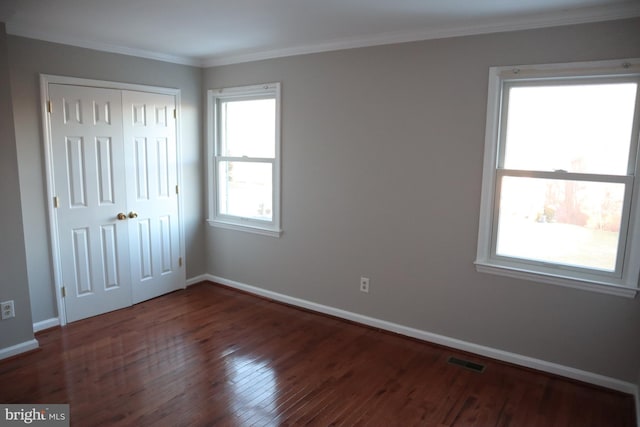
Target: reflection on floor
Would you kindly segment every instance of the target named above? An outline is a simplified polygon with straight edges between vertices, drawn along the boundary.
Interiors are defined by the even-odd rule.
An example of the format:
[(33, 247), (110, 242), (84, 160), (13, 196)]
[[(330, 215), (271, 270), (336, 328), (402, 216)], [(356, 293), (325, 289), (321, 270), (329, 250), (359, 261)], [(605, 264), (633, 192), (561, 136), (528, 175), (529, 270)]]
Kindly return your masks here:
[[(276, 426), (280, 425), (447, 426), (634, 426), (634, 402), (631, 396), (511, 366), (279, 304), (210, 283), (203, 283), (132, 307), (37, 334), (42, 350), (0, 362), (0, 403), (70, 403), (72, 425), (145, 426)], [(482, 374), (447, 362), (451, 356), (487, 366)]]

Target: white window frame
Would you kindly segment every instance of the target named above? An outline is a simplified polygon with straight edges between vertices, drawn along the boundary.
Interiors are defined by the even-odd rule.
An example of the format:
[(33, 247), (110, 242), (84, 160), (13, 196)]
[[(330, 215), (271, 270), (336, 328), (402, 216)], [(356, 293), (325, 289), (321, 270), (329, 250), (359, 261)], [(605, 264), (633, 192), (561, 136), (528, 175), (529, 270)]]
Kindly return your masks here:
[[(244, 231), (275, 237), (279, 237), (282, 233), (281, 224), (281, 187), (280, 183), (281, 169), (280, 159), (281, 155), (281, 87), (280, 82), (255, 85), (213, 89), (207, 90), (207, 125), (208, 129), (207, 170), (208, 184), (207, 188), (208, 206), (208, 217), (207, 221), (209, 225), (233, 230)], [(219, 155), (221, 145), (219, 123), (220, 111), (219, 106), (221, 102), (232, 100), (242, 100), (274, 98), (276, 102), (275, 151), (275, 158), (229, 157)], [(218, 204), (218, 165), (220, 161), (232, 161), (272, 163), (272, 217), (271, 221), (221, 214)]]
[[(640, 157), (638, 153), (640, 126), (640, 59), (626, 59), (622, 60), (577, 63), (490, 67), (489, 79), (484, 161), (477, 254), (475, 262), (477, 271), (521, 279), (627, 297), (634, 298), (639, 290), (640, 261), (640, 184), (637, 177), (640, 172)], [(631, 156), (627, 176), (606, 178), (612, 181), (626, 184), (621, 233), (627, 228), (626, 236), (621, 235), (621, 241), (627, 240), (625, 247), (621, 243), (615, 273), (605, 273), (590, 269), (572, 268), (551, 263), (535, 262), (496, 255), (496, 231), (497, 225), (499, 185), (501, 176), (557, 177), (561, 174), (562, 178), (571, 180), (589, 179), (589, 174), (568, 173), (563, 171), (534, 173), (508, 170), (501, 167), (502, 133), (506, 126), (504, 89), (510, 86), (529, 85), (539, 82), (564, 80), (572, 84), (578, 81), (593, 82), (610, 78), (635, 80), (639, 83), (632, 136)]]

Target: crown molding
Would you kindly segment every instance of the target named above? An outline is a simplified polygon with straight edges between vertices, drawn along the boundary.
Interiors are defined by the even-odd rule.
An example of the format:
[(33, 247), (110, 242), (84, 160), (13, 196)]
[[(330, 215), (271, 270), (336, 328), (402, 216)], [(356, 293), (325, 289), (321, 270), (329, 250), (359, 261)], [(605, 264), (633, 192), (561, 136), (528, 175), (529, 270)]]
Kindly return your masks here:
[(322, 43), (302, 45), (283, 48), (250, 52), (239, 54), (225, 54), (199, 58), (176, 55), (87, 40), (66, 37), (33, 29), (17, 23), (6, 22), (6, 30), (8, 34), (50, 42), (160, 61), (205, 68), (284, 57), (356, 48), (475, 35), (588, 23), (640, 17), (640, 3), (634, 2), (620, 5), (577, 9), (558, 13), (549, 13), (513, 18), (497, 18), (469, 25), (455, 25), (447, 28), (441, 27), (417, 31), (384, 33), (371, 36), (337, 39)]
[(8, 22), (6, 25), (6, 32), (11, 35), (40, 40), (55, 43), (84, 48), (106, 52), (125, 55), (154, 60), (185, 65), (201, 67), (203, 62), (197, 58), (174, 55), (141, 49), (139, 49), (99, 42), (66, 37), (39, 31), (21, 25)]
[(263, 51), (237, 55), (227, 55), (213, 56), (202, 60), (201, 67), (211, 67), (291, 56), (365, 47), (448, 38), (533, 29), (607, 21), (640, 17), (640, 4), (635, 3), (615, 6), (580, 9), (562, 14), (550, 13), (510, 19), (494, 19), (478, 24), (463, 26), (463, 25), (419, 31), (386, 33), (367, 37), (359, 37), (336, 40), (324, 43)]

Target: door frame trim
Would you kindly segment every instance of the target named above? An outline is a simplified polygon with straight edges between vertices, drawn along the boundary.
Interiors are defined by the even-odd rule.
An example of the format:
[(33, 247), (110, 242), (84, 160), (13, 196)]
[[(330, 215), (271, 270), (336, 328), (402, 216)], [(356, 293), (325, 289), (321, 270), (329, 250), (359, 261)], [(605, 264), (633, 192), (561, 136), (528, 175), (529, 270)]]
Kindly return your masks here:
[[(44, 148), (47, 201), (46, 201), (49, 226), (48, 234), (51, 254), (50, 262), (53, 268), (54, 287), (57, 304), (59, 326), (64, 326), (67, 322), (66, 311), (62, 294), (62, 274), (59, 241), (57, 233), (58, 225), (53, 202), (54, 193), (53, 158), (50, 117), (47, 108), (47, 102), (49, 98), (49, 84), (56, 84), (74, 86), (136, 91), (174, 96), (175, 100), (176, 116), (176, 145), (177, 179), (179, 188), (184, 188), (182, 184), (182, 170), (181, 115), (181, 89), (171, 88), (91, 79), (47, 74), (40, 74), (40, 98)], [(185, 241), (182, 191), (178, 196), (179, 247), (180, 257), (185, 258)], [(184, 263), (182, 269), (186, 271)]]

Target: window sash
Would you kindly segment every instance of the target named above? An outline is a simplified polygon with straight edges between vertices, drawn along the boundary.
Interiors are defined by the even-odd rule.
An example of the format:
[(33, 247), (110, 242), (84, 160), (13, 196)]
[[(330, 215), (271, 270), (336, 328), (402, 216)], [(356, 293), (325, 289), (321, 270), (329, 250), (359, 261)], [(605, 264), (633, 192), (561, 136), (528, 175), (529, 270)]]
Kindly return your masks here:
[[(223, 130), (221, 125), (223, 116), (223, 109), (222, 105), (229, 102), (261, 100), (268, 100), (273, 99), (276, 103), (276, 111), (274, 119), (276, 122), (276, 132), (273, 143), (274, 147), (274, 157), (269, 157), (274, 160), (278, 155), (278, 145), (277, 141), (278, 135), (278, 128), (277, 123), (278, 117), (278, 99), (275, 93), (274, 94), (268, 93), (270, 94), (246, 95), (241, 94), (233, 96), (216, 97), (215, 119), (216, 125), (216, 133), (215, 137), (216, 141), (215, 148), (215, 155), (218, 156), (222, 155), (223, 149), (225, 142), (223, 136)], [(251, 156), (242, 156), (251, 158)]]
[[(274, 185), (276, 181), (276, 163), (274, 158), (258, 158), (238, 157), (216, 156), (214, 162), (214, 176), (216, 189), (215, 206), (215, 214), (216, 218), (223, 219), (229, 221), (240, 221), (241, 223), (267, 226), (271, 227), (276, 225), (276, 207), (277, 197)], [(271, 164), (272, 176), (271, 174), (272, 192), (271, 198), (272, 208), (272, 219), (268, 220), (256, 218), (245, 217), (222, 213), (221, 210), (222, 201), (220, 199), (223, 193), (221, 186), (225, 184), (219, 180), (219, 173), (221, 169), (220, 164), (223, 162), (246, 163), (267, 164)]]
[[(610, 277), (620, 279), (622, 278), (626, 253), (628, 233), (630, 221), (634, 176), (630, 175), (621, 176), (559, 172), (531, 171), (504, 169), (496, 169), (495, 193), (493, 211), (491, 243), (491, 258), (498, 260), (515, 262), (535, 266), (543, 266), (571, 272), (582, 272), (590, 275)], [(517, 177), (536, 178), (561, 181), (580, 181), (596, 183), (615, 183), (624, 185), (624, 193), (615, 269), (611, 272), (585, 267), (568, 265), (557, 263), (541, 261), (518, 257), (512, 257), (498, 254), (497, 249), (500, 208), (500, 204), (502, 192), (503, 177)]]
[(637, 87), (636, 92), (636, 99), (627, 166), (627, 174), (633, 175), (636, 169), (638, 150), (640, 127), (640, 75), (626, 75), (618, 76), (614, 75), (606, 76), (592, 76), (568, 75), (564, 77), (542, 77), (538, 76), (534, 78), (524, 76), (517, 78), (512, 76), (501, 81), (500, 90), (500, 115), (497, 167), (500, 168), (504, 167), (505, 161), (510, 89), (518, 87), (569, 86), (574, 86), (595, 84), (629, 83), (636, 83)]

